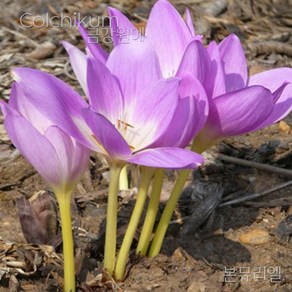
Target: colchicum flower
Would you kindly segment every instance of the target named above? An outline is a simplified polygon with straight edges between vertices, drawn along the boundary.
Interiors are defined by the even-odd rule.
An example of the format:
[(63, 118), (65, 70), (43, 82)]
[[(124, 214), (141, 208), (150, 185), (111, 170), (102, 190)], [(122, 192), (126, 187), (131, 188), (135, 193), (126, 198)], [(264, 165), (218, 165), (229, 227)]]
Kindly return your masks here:
[[(39, 110), (30, 103), (22, 86), (21, 82), (14, 82), (9, 100), (9, 104), (2, 102), (0, 104), (4, 117), (4, 124), (11, 141), (22, 154), (32, 165), (54, 191), (59, 204), (62, 226), (64, 261), (64, 287), (65, 291), (75, 291), (75, 284), (74, 261), (70, 206), (71, 197), (72, 193), (88, 165), (90, 151), (68, 135), (54, 123), (43, 115)], [(16, 76), (19, 69), (14, 69)]]
[[(88, 58), (96, 59), (97, 63), (91, 62), (91, 68), (98, 68), (98, 62), (106, 65), (121, 82), (122, 87), (138, 77), (143, 87), (138, 91), (143, 92), (147, 86), (147, 81), (151, 78), (155, 79), (169, 78), (168, 83), (175, 78), (179, 80), (178, 92), (179, 96), (172, 119), (168, 125), (168, 131), (164, 131), (157, 140), (152, 143), (150, 147), (167, 147), (171, 146), (185, 148), (205, 124), (208, 114), (208, 102), (206, 93), (198, 78), (203, 78), (205, 73), (204, 60), (209, 57), (198, 36), (192, 37), (186, 25), (175, 10), (173, 14), (165, 17), (169, 22), (172, 18), (179, 22), (185, 35), (184, 42), (191, 41), (184, 52), (181, 48), (185, 45), (177, 46), (174, 40), (170, 45), (173, 49), (173, 55), (167, 52), (168, 58), (161, 60), (161, 57), (165, 55), (163, 51), (168, 45), (168, 41), (163, 42), (165, 48), (155, 47), (155, 36), (152, 32), (153, 38), (141, 36), (129, 20), (115, 9), (109, 8), (113, 40), (116, 47), (109, 56), (104, 54), (98, 44), (92, 44), (90, 37), (80, 24), (79, 29), (87, 45), (87, 56), (75, 47), (66, 42), (62, 42), (69, 55), (73, 69), (79, 81), (83, 86), (84, 92), (90, 95), (89, 82), (85, 82), (90, 76), (85, 74), (94, 75), (88, 71)], [(137, 249), (137, 253), (142, 255), (146, 253), (159, 204), (160, 192), (163, 181), (163, 165), (161, 164), (155, 175), (155, 186), (152, 191), (146, 217)], [(120, 280), (123, 276), (123, 270), (127, 259), (121, 255), (128, 253), (131, 245), (131, 239), (135, 231), (143, 204), (138, 201), (136, 205), (140, 205), (139, 212), (134, 209), (120, 252), (117, 263), (116, 276)], [(131, 43), (136, 45), (141, 55), (141, 59), (130, 72), (136, 72), (137, 76), (131, 76), (126, 68), (132, 62)], [(138, 73), (153, 57), (149, 58), (150, 52), (155, 58), (155, 65), (157, 69), (146, 71), (144, 75)], [(161, 5), (165, 5), (169, 11), (168, 2), (161, 1), (153, 8), (152, 13), (157, 14)], [(154, 28), (157, 24), (157, 16), (154, 16), (151, 31), (155, 32)], [(189, 67), (197, 69), (196, 74), (189, 74)], [(138, 100), (143, 101), (138, 92), (132, 94)], [(119, 56), (124, 64), (118, 61), (117, 52), (125, 52)], [(174, 102), (169, 98), (164, 101), (169, 105)], [(129, 82), (122, 83), (127, 75)], [(153, 94), (148, 94), (147, 99), (151, 99)], [(143, 189), (146, 196), (147, 187)], [(115, 33), (123, 31), (123, 35)], [(139, 109), (131, 111), (139, 113)], [(125, 35), (131, 33), (131, 37)], [(151, 16), (148, 24), (151, 23)], [(161, 125), (162, 121), (156, 124)], [(125, 41), (121, 38), (125, 36)], [(116, 122), (111, 119), (112, 123)], [(155, 106), (150, 108), (155, 109)]]
[[(186, 23), (167, 0), (158, 0), (152, 9), (146, 26), (145, 37), (155, 49), (161, 68), (164, 77), (177, 76), (191, 76), (186, 84), (193, 84), (191, 79), (200, 81), (206, 92), (209, 104), (209, 113), (207, 121), (203, 128), (194, 140), (192, 149), (200, 153), (220, 139), (230, 136), (239, 135), (265, 127), (283, 118), (290, 112), (292, 105), (292, 86), (288, 83), (292, 81), (292, 68), (281, 68), (258, 74), (248, 78), (247, 66), (243, 50), (237, 37), (232, 35), (225, 39), (218, 45), (212, 41), (206, 49), (201, 42), (201, 36), (196, 35), (190, 14), (186, 11)], [(182, 171), (170, 197), (154, 238), (150, 251), (150, 255), (155, 255), (159, 252), (167, 226), (174, 208), (189, 172)], [(136, 38), (139, 34), (130, 21), (116, 9), (110, 8), (109, 13), (112, 17), (112, 31), (113, 41), (116, 46), (127, 41), (128, 37)]]
[(247, 65), (243, 49), (238, 38), (234, 35), (231, 35), (226, 38), (218, 45), (214, 42), (210, 43), (207, 49), (210, 57), (211, 64), (207, 79), (203, 81), (209, 100), (210, 111), (207, 123), (197, 138), (197, 142), (201, 148), (205, 149), (217, 141), (226, 137), (238, 135), (257, 130), (270, 125), (282, 119), (291, 111), (292, 105), (292, 68), (277, 68), (248, 77)]
[[(189, 84), (177, 77), (163, 79), (156, 54), (150, 44), (138, 41), (132, 41), (128, 44), (117, 46), (112, 52), (104, 63), (91, 56), (85, 57), (72, 46), (65, 43), (73, 64), (79, 68), (77, 75), (88, 97), (90, 106), (74, 91), (67, 85), (51, 75), (32, 69), (17, 68), (17, 77), (30, 101), (48, 118), (54, 122), (67, 133), (76, 139), (85, 146), (104, 155), (111, 168), (111, 175), (109, 193), (108, 213), (105, 250), (105, 267), (109, 273), (113, 272), (115, 264), (115, 238), (117, 203), (117, 188), (116, 181), (122, 167), (127, 163), (132, 163), (153, 168), (194, 168), (203, 162), (202, 157), (196, 153), (176, 147), (172, 135), (186, 126), (186, 136), (195, 126), (189, 127), (181, 117), (175, 114), (177, 108), (184, 106), (187, 113), (191, 111), (196, 112), (199, 108), (204, 114), (206, 104), (199, 100), (204, 91), (201, 86), (196, 89), (196, 95), (182, 99), (179, 94), (182, 86), (184, 91), (188, 90)], [(141, 182), (141, 201), (145, 201), (148, 186), (153, 175), (150, 169), (145, 171), (145, 183)], [(195, 100), (199, 99), (198, 106), (194, 108), (185, 106), (191, 99)], [(116, 271), (117, 278), (121, 279), (123, 275), (123, 267)], [(135, 216), (140, 219), (140, 211)], [(202, 118), (206, 120), (205, 113)], [(161, 144), (157, 143), (161, 139)]]

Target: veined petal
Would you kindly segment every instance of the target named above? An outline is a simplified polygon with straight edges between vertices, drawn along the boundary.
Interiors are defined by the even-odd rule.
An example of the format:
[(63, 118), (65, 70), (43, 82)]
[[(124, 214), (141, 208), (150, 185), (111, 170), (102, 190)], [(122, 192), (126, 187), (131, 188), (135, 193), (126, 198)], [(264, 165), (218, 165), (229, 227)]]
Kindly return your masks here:
[(27, 98), (23, 92), (21, 87), (17, 82), (13, 82), (11, 92), (9, 100), (9, 106), (21, 115), (32, 124), (33, 127), (37, 129), (40, 133), (44, 134), (45, 130), (51, 125), (54, 124), (40, 112)]
[(97, 43), (97, 39), (93, 38), (87, 31), (83, 26), (81, 23), (77, 23), (79, 31), (82, 37), (93, 56), (98, 60), (104, 63), (105, 63), (108, 57), (108, 53)]
[(61, 182), (60, 178), (62, 177), (62, 174), (58, 158), (55, 150), (51, 143), (32, 126), (26, 119), (21, 116), (14, 114), (11, 111), (5, 118), (4, 124), (7, 131), (8, 135), (12, 142), (19, 150), (22, 154), (33, 166), (46, 181), (52, 186), (59, 186)]
[(139, 32), (126, 16), (116, 9), (109, 6), (108, 11), (109, 15), (111, 24), (110, 25), (113, 42), (114, 46), (116, 46), (121, 43), (122, 44), (123, 44), (125, 40), (127, 42), (129, 38), (129, 37), (135, 39), (139, 36)]
[(71, 138), (66, 134), (59, 128), (56, 126), (49, 126), (45, 133), (45, 136), (55, 149), (59, 163), (58, 163), (60, 168), (59, 173), (60, 171), (60, 181), (64, 183), (65, 184), (70, 180), (71, 170), (71, 163), (72, 155), (74, 151), (74, 147)]
[(188, 27), (174, 7), (166, 0), (159, 0), (153, 7), (150, 14), (145, 33), (146, 37), (152, 42), (159, 59), (162, 72), (164, 77), (173, 77), (178, 68), (184, 51), (187, 44), (192, 38), (191, 34)]
[(63, 186), (64, 190), (69, 189), (71, 190), (75, 188), (81, 176), (84, 172), (88, 166), (90, 151), (78, 143), (56, 126), (51, 126), (46, 130), (45, 136), (48, 140), (53, 146), (56, 152), (57, 156), (59, 160), (60, 170), (60, 181), (63, 182)]
[(246, 87), (247, 83), (248, 75), (247, 68), (247, 64), (243, 48), (242, 47), (240, 41), (236, 35), (232, 34), (225, 39), (218, 45), (219, 49), (223, 67), (225, 76), (225, 80), (226, 92), (230, 92), (236, 90)]
[(190, 32), (192, 37), (196, 40), (202, 42), (203, 36), (201, 35), (197, 35), (195, 31), (195, 27), (193, 22), (192, 17), (188, 8), (187, 8), (185, 12), (185, 21), (188, 28)]
[(276, 91), (284, 82), (287, 82), (292, 83), (292, 68), (287, 68), (283, 67), (285, 68), (278, 68), (270, 70), (260, 73), (254, 75), (249, 78), (248, 84), (249, 86), (254, 85), (260, 85), (268, 89), (272, 92)]
[(205, 90), (202, 85), (194, 76), (186, 75), (182, 80), (180, 84), (180, 92), (181, 96), (188, 96), (192, 97), (193, 101), (190, 105), (190, 111), (185, 129), (181, 137), (179, 144), (180, 147), (186, 147), (190, 142), (204, 126), (207, 120), (209, 112), (209, 105), (208, 98), (206, 94)]
[(194, 77), (190, 75), (185, 75), (183, 79), (180, 82), (180, 98), (171, 122), (163, 134), (151, 147), (178, 147), (185, 148), (195, 136), (197, 132), (201, 130), (207, 119), (208, 113), (208, 100), (204, 89), (199, 81)]
[(254, 131), (272, 112), (274, 104), (271, 92), (265, 88), (260, 86), (254, 86), (223, 95), (215, 98), (210, 106), (210, 111), (207, 123), (207, 130), (206, 135), (213, 135), (214, 139), (237, 135), (252, 131)]
[[(199, 41), (195, 40), (187, 45), (177, 72), (175, 76), (182, 76), (187, 73), (197, 78), (200, 82), (204, 83), (208, 73), (210, 69), (211, 63), (210, 58), (204, 46)], [(206, 84), (207, 82), (210, 80), (206, 80)]]
[(109, 158), (123, 160), (123, 158), (128, 156), (132, 153), (130, 148), (128, 144), (113, 124), (100, 114), (96, 113), (89, 109), (83, 109), (82, 111), (84, 119), (92, 131), (92, 139), (99, 147), (104, 149), (103, 154), (108, 156)]
[(76, 47), (65, 41), (61, 41), (62, 44), (66, 50), (68, 54), (70, 59), (70, 63), (77, 79), (82, 87), (86, 95), (87, 96), (88, 96), (88, 92), (86, 80), (87, 60), (87, 56), (81, 51)]
[(191, 33), (192, 37), (195, 37), (196, 35), (193, 22), (189, 9), (187, 8), (185, 11), (186, 24), (188, 28), (190, 33)]
[(140, 96), (141, 92), (145, 91), (145, 89), (150, 88), (161, 76), (159, 64), (157, 57), (151, 45), (145, 40), (145, 42), (131, 40), (129, 44), (125, 45), (120, 45), (114, 48), (108, 59), (107, 66), (111, 72), (113, 74), (119, 79), (124, 98), (124, 105), (126, 106), (131, 103)]
[(273, 110), (273, 111), (264, 122), (260, 125), (259, 125), (258, 129), (260, 129), (270, 125), (282, 119), (289, 114), (292, 109), (292, 84), (284, 83), (280, 88), (273, 93), (273, 97), (275, 104)]
[(83, 174), (87, 168), (89, 164), (90, 150), (86, 147), (85, 147), (76, 141), (74, 141), (74, 151), (71, 158), (71, 163), (72, 161), (71, 168), (71, 180), (75, 182), (76, 181), (78, 182)]
[(222, 94), (226, 93), (225, 80), (224, 72), (220, 55), (219, 50), (219, 49), (217, 45), (214, 41), (209, 44), (207, 51), (208, 51), (211, 61), (210, 69), (208, 75), (208, 80), (203, 84), (206, 91), (208, 97), (211, 98), (222, 95)]
[(123, 112), (123, 101), (122, 94), (116, 79), (111, 73), (107, 67), (97, 60), (90, 59), (92, 60), (88, 60), (87, 71), (87, 81), (91, 103), (93, 110), (101, 114), (111, 121), (115, 125), (118, 121), (118, 119), (122, 119), (121, 115)]
[(191, 151), (172, 147), (174, 148), (157, 148), (144, 150), (137, 153), (133, 155), (127, 159), (128, 162), (140, 165), (159, 168), (181, 169), (186, 168), (184, 169), (191, 168), (196, 168), (203, 163), (203, 157), (200, 155)]
[(142, 149), (154, 143), (166, 130), (169, 126), (176, 108), (179, 97), (179, 80), (176, 78), (172, 78), (167, 80), (161, 79), (152, 87), (148, 90), (144, 90), (143, 94), (137, 99), (133, 107), (125, 108), (126, 115), (125, 120), (128, 124), (133, 126), (126, 129), (125, 136), (130, 145), (134, 147), (135, 151)]
[(15, 68), (13, 72), (18, 85), (21, 89), (21, 91), (30, 102), (47, 118), (62, 129), (68, 134), (75, 138), (87, 147), (91, 146), (80, 131), (75, 122), (83, 119), (81, 115), (81, 109), (88, 106), (81, 96), (65, 83), (59, 79), (47, 73), (35, 69), (25, 68)]

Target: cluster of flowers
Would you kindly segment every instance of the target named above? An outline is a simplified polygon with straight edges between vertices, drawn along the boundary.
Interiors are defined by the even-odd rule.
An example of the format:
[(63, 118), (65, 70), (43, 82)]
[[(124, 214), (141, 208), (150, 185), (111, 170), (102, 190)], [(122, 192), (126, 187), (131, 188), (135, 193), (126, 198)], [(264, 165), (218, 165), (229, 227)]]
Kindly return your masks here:
[[(65, 271), (65, 291), (74, 291), (74, 268), (70, 213), (70, 197), (88, 164), (90, 152), (95, 151), (104, 155), (110, 167), (110, 174), (104, 266), (108, 273), (115, 276), (117, 280), (122, 280), (129, 251), (144, 205), (149, 185), (154, 176), (154, 185), (143, 229), (137, 250), (138, 254), (153, 256), (159, 252), (169, 219), (188, 174), (186, 170), (182, 171), (167, 204), (150, 249), (148, 247), (158, 204), (163, 177), (163, 169), (187, 169), (194, 168), (203, 163), (202, 152), (217, 141), (225, 137), (242, 134), (262, 128), (280, 120), (288, 114), (292, 106), (292, 68), (279, 68), (248, 77), (247, 64), (240, 41), (235, 35), (231, 35), (218, 44), (211, 42), (206, 48), (202, 42), (202, 37), (196, 33), (188, 10), (185, 22), (167, 0), (158, 0), (150, 14), (143, 41), (135, 35), (137, 31), (129, 20), (116, 9), (108, 8), (113, 21), (111, 25), (114, 48), (109, 55), (97, 44), (90, 43), (85, 28), (79, 25), (80, 32), (86, 43), (86, 54), (67, 42), (62, 42), (69, 55), (72, 67), (86, 95), (88, 102), (61, 80), (44, 72), (28, 68), (16, 68), (12, 70), (14, 78), (9, 103), (0, 103), (5, 119), (5, 127), (12, 142), (35, 168), (55, 192), (60, 207), (63, 232)], [(116, 253), (117, 197), (119, 176), (123, 167), (129, 163), (142, 165), (141, 175), (142, 179), (136, 205), (117, 260)], [(132, 32), (133, 37), (122, 35), (121, 31)], [(192, 142), (191, 150), (184, 149)], [(126, 45), (122, 40), (125, 36), (128, 40)]]

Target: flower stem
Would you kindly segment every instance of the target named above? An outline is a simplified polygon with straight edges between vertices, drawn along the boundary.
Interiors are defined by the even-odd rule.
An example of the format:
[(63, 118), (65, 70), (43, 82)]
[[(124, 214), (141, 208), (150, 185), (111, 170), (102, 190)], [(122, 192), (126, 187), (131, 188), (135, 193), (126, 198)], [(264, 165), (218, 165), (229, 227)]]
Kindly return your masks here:
[(125, 269), (129, 253), (134, 236), (140, 220), (147, 196), (147, 192), (152, 178), (155, 170), (152, 168), (146, 168), (146, 167), (142, 169), (142, 178), (140, 188), (132, 215), (126, 231), (118, 257), (115, 272), (115, 278), (118, 280), (122, 280), (124, 276)]
[(119, 190), (127, 190), (129, 188), (128, 177), (127, 169), (127, 165), (123, 167), (120, 174), (119, 183)]
[(104, 261), (104, 267), (109, 274), (112, 275), (114, 270), (115, 265), (116, 247), (117, 222), (118, 201), (117, 197), (121, 167), (116, 166), (112, 164), (110, 171), (110, 178), (107, 209), (106, 228), (105, 240)]
[(144, 223), (136, 251), (136, 253), (145, 256), (147, 252), (156, 217), (159, 205), (160, 200), (160, 196), (162, 188), (164, 175), (164, 169), (158, 169), (155, 173), (155, 175), (152, 187), (152, 191)]
[[(149, 252), (149, 256), (152, 257), (158, 255), (161, 249), (162, 245), (168, 226), (177, 203), (186, 181), (191, 170), (187, 169), (181, 171), (177, 179), (168, 201), (165, 207), (155, 233)], [(197, 143), (197, 139), (194, 139), (191, 148), (192, 151), (199, 153), (201, 153), (207, 149), (201, 143)]]
[(166, 232), (174, 210), (179, 198), (181, 192), (184, 186), (186, 180), (190, 172), (190, 170), (182, 170), (179, 175), (174, 187), (168, 200), (160, 220), (156, 230), (155, 233), (152, 244), (150, 248), (149, 255), (151, 257), (158, 255), (160, 251)]
[(72, 234), (71, 213), (71, 204), (70, 206), (71, 198), (71, 194), (64, 194), (56, 193), (56, 195), (59, 205), (61, 221), (62, 231), (63, 246), (64, 266), (64, 292), (75, 292), (75, 274), (74, 261), (73, 238)]

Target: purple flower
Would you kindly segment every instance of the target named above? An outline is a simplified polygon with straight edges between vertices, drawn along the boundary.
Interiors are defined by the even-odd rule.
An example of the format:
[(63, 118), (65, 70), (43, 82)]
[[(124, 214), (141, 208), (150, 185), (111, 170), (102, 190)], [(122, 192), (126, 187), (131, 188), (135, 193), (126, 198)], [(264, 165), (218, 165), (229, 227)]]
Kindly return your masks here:
[(208, 96), (210, 109), (209, 116), (206, 125), (200, 133), (198, 138), (200, 144), (210, 145), (219, 139), (230, 136), (238, 135), (257, 130), (270, 125), (282, 119), (291, 111), (292, 105), (292, 68), (279, 68), (271, 70), (248, 77), (247, 66), (244, 52), (238, 38), (234, 34), (226, 38), (218, 45), (214, 42), (210, 43), (207, 49), (210, 57), (210, 64), (207, 76), (202, 82)]
[[(158, 59), (151, 46), (140, 42), (134, 41), (124, 46), (117, 46), (109, 56), (105, 66), (102, 62), (90, 57), (76, 60), (75, 64), (86, 64), (85, 69), (82, 65), (78, 74), (80, 80), (84, 80), (83, 84), (88, 95), (90, 108), (86, 103), (76, 92), (60, 80), (46, 73), (31, 69), (19, 68), (15, 69), (14, 73), (17, 77), (17, 82), (31, 102), (49, 119), (85, 146), (93, 150), (104, 154), (110, 164), (129, 162), (152, 167), (171, 168), (193, 168), (202, 162), (202, 157), (189, 151), (174, 147), (166, 147), (174, 144), (171, 139), (171, 135), (182, 128), (181, 118), (177, 115), (173, 123), (174, 114), (180, 102), (179, 93), (180, 80), (176, 78), (162, 79)], [(75, 47), (67, 45), (68, 51), (74, 49), (73, 58), (77, 56)], [(161, 144), (157, 143), (163, 137)], [(170, 137), (168, 144), (166, 137)]]
[(31, 104), (21, 86), (16, 81), (12, 88), (9, 104), (2, 101), (0, 105), (5, 118), (4, 123), (5, 127), (10, 138), (13, 143), (19, 150), (22, 154), (33, 166), (52, 188), (55, 192), (65, 194), (72, 192), (88, 165), (89, 157), (89, 150), (77, 142), (69, 136), (55, 124), (44, 116), (40, 111)]
[[(290, 112), (292, 103), (292, 92), (291, 87), (288, 83), (292, 81), (292, 68), (281, 68), (268, 71), (248, 78), (247, 67), (243, 49), (237, 37), (232, 35), (225, 39), (218, 45), (212, 41), (206, 50), (201, 43), (201, 37), (195, 33), (190, 15), (187, 10), (186, 23), (167, 0), (158, 0), (152, 9), (146, 26), (145, 37), (153, 46), (158, 57), (162, 72), (164, 77), (175, 76), (183, 78), (187, 75), (195, 77), (195, 81), (201, 81), (208, 96), (210, 111), (208, 120), (204, 128), (200, 133), (199, 138), (201, 144), (210, 145), (218, 139), (233, 135), (238, 135), (265, 127), (281, 119)], [(114, 8), (109, 8), (109, 14), (113, 17), (112, 28), (113, 41), (116, 46), (123, 42), (129, 37), (127, 33), (133, 31), (134, 26), (124, 15)], [(137, 37), (133, 33), (132, 38)]]
[[(159, 70), (159, 75), (152, 75), (158, 78), (169, 78), (176, 77), (180, 80), (179, 87), (179, 99), (169, 128), (177, 130), (164, 133), (152, 146), (156, 147), (163, 146), (172, 146), (185, 148), (193, 138), (201, 129), (204, 125), (206, 121), (208, 113), (208, 100), (204, 89), (201, 84), (200, 80), (204, 78), (206, 71), (204, 64), (206, 59), (210, 57), (200, 41), (201, 37), (195, 34), (189, 12), (187, 10), (187, 19), (186, 24), (182, 19), (178, 13), (168, 1), (161, 0), (157, 2), (152, 10), (146, 31), (146, 38), (142, 37), (138, 31), (128, 19), (116, 9), (112, 8), (109, 9), (113, 41), (116, 47), (113, 51), (109, 57), (99, 53), (101, 49), (97, 44), (92, 44), (90, 39), (85, 29), (80, 25), (78, 26), (87, 46), (87, 55), (83, 54), (79, 49), (66, 42), (62, 42), (69, 55), (72, 66), (76, 76), (83, 88), (86, 95), (90, 96), (88, 89), (87, 66), (87, 58), (93, 58), (106, 65), (114, 75), (118, 77), (115, 71), (110, 68), (112, 64), (117, 67), (122, 66), (121, 62), (111, 55), (119, 55), (116, 51), (123, 52), (123, 57), (128, 63), (131, 59), (131, 49), (126, 50), (124, 47), (131, 47), (132, 43), (136, 43), (136, 47), (142, 48), (145, 47), (144, 51), (152, 51), (152, 56), (156, 55), (156, 74)], [(139, 71), (141, 67), (133, 68), (133, 72)], [(168, 30), (163, 30), (166, 28), (160, 25), (162, 22), (164, 26), (168, 26)], [(173, 38), (168, 35), (176, 35)], [(146, 74), (152, 74), (151, 70)], [(99, 52), (93, 54), (94, 50)]]

